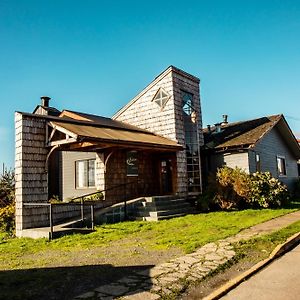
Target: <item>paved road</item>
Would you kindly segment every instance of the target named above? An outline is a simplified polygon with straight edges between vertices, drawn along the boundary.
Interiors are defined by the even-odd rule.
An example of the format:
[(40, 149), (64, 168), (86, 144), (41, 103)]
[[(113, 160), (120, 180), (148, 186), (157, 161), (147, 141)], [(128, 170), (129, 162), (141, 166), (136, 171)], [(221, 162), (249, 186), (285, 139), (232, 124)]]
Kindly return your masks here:
[(269, 300), (267, 299), (276, 300), (300, 300), (300, 245), (292, 250), (246, 281), (220, 299), (226, 300), (235, 299), (241, 300), (245, 299), (250, 300)]

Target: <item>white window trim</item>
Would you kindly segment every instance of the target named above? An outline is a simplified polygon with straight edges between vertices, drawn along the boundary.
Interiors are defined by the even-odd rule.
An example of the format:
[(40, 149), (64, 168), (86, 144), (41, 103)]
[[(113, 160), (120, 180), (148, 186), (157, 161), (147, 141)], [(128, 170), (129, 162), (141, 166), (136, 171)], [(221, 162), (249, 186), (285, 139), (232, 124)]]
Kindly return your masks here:
[[(287, 173), (286, 160), (285, 156), (281, 155), (277, 155), (276, 158), (276, 162), (278, 177), (287, 177)], [(278, 166), (278, 159), (282, 159), (284, 163), (285, 174), (280, 174)]]
[[(75, 189), (78, 190), (95, 189), (96, 187), (96, 159), (92, 158), (86, 158), (88, 159), (83, 159), (75, 160)], [(81, 187), (77, 186), (77, 179), (78, 181), (77, 174), (77, 170), (76, 166), (78, 162), (87, 161), (91, 161), (89, 160), (94, 160), (95, 162), (95, 166), (94, 164), (95, 168), (94, 173), (95, 178), (94, 179), (95, 185), (91, 186), (85, 186)], [(88, 175), (88, 170), (87, 173)], [(88, 178), (87, 179), (88, 181)]]

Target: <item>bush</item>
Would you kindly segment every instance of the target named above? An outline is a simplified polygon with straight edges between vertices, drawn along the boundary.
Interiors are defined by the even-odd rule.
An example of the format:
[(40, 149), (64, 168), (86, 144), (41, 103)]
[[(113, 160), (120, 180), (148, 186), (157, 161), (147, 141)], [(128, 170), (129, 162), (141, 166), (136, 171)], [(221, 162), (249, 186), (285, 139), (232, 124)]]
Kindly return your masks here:
[(256, 172), (251, 175), (251, 191), (250, 196), (247, 200), (251, 205), (256, 207), (271, 208), (279, 207), (286, 203), (289, 199), (289, 195), (288, 192), (287, 187), (283, 184), (277, 179), (272, 177), (269, 172), (262, 173)]
[(249, 207), (258, 208), (271, 208), (280, 207), (288, 201), (289, 197), (287, 187), (277, 179), (272, 177), (269, 172), (262, 173), (258, 172), (251, 175), (248, 174), (239, 168), (233, 169), (225, 166), (217, 170), (215, 184), (210, 184), (209, 190), (214, 190), (214, 201), (218, 204), (220, 208), (224, 210)]
[(6, 206), (0, 208), (0, 231), (10, 233), (8, 234), (13, 234), (13, 233), (15, 226), (15, 206), (14, 202)]
[(251, 181), (249, 176), (246, 172), (241, 169), (237, 167), (234, 169), (225, 166), (225, 167), (217, 169), (216, 180), (216, 192), (215, 199), (221, 208), (222, 209), (230, 209), (243, 207), (247, 198), (249, 197), (251, 186)]
[(12, 233), (14, 229), (15, 219), (15, 184), (14, 173), (11, 169), (3, 173), (0, 178), (0, 231), (4, 231), (7, 232)]

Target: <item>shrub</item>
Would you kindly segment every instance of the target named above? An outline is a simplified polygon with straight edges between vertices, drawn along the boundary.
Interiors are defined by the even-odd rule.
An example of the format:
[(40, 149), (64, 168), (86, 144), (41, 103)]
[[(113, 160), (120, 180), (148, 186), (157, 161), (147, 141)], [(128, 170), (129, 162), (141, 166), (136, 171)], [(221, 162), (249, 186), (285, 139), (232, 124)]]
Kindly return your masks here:
[(3, 173), (0, 178), (0, 231), (4, 231), (7, 232), (12, 233), (14, 229), (15, 219), (15, 184), (14, 173), (11, 169)]
[(261, 172), (256, 172), (251, 175), (251, 190), (250, 197), (246, 200), (253, 206), (267, 208), (271, 208), (280, 207), (288, 201), (289, 197), (287, 187), (283, 184), (277, 179), (272, 177), (269, 172), (259, 173)]
[(230, 209), (242, 207), (245, 205), (245, 202), (249, 195), (251, 187), (251, 182), (249, 176), (246, 172), (241, 169), (237, 167), (234, 169), (225, 166), (225, 167), (217, 169), (216, 180), (216, 192), (215, 199), (221, 208), (222, 209)]
[(287, 187), (277, 179), (272, 177), (269, 172), (262, 173), (258, 172), (251, 175), (248, 174), (239, 168), (233, 169), (225, 166), (217, 170), (216, 176), (215, 185), (212, 185), (215, 194), (214, 199), (222, 209), (228, 210), (229, 209), (250, 207), (259, 208), (271, 208), (280, 207), (288, 201), (289, 197)]
[(14, 202), (13, 202), (8, 205), (0, 208), (0, 231), (10, 233), (8, 234), (13, 234), (13, 233), (15, 226), (15, 206)]

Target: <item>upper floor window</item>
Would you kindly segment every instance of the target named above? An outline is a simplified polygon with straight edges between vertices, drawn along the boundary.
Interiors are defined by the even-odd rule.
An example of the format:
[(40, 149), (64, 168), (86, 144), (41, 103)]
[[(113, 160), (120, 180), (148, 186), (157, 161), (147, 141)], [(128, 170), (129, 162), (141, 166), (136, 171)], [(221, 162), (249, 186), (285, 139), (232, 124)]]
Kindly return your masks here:
[(152, 100), (153, 101), (158, 104), (161, 109), (163, 109), (170, 98), (170, 96), (164, 89), (160, 88), (159, 89), (154, 96)]
[(76, 174), (76, 188), (84, 188), (95, 187), (95, 159), (89, 159), (87, 160), (83, 160), (77, 161), (75, 162)]
[(278, 175), (281, 176), (285, 176), (287, 175), (286, 170), (286, 166), (285, 157), (283, 156), (277, 156), (277, 163)]
[(183, 92), (182, 101), (182, 108), (185, 113), (190, 116), (194, 110), (193, 105), (193, 96), (192, 94), (187, 92)]

